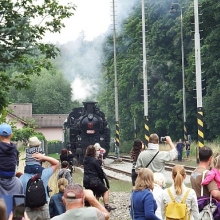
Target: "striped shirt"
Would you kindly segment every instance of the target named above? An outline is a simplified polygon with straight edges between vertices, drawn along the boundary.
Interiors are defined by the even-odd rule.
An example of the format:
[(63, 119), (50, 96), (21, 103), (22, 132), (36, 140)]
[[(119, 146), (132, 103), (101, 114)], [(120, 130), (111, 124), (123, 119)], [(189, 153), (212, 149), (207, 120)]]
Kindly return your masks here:
[(38, 161), (32, 157), (32, 153), (33, 154), (37, 152), (43, 154), (45, 154), (43, 149), (40, 147), (28, 147), (30, 148), (26, 148), (26, 165), (36, 165), (34, 164), (39, 165), (41, 165), (41, 161)]

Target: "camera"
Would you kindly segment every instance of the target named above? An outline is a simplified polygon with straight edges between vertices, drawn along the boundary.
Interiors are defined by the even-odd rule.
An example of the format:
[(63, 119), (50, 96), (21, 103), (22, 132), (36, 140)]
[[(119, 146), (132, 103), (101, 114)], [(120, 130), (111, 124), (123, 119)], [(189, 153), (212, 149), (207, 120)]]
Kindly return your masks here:
[(161, 142), (165, 142), (166, 141), (166, 137), (161, 137), (160, 140)]

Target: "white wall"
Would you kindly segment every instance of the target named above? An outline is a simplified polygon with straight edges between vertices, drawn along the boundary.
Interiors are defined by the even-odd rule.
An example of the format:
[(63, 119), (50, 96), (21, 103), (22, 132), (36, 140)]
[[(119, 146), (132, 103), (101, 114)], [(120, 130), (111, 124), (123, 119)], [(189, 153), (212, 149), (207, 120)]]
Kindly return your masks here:
[(63, 135), (63, 129), (61, 128), (36, 128), (35, 131), (37, 132), (41, 132), (45, 137), (47, 141), (56, 140), (62, 141)]

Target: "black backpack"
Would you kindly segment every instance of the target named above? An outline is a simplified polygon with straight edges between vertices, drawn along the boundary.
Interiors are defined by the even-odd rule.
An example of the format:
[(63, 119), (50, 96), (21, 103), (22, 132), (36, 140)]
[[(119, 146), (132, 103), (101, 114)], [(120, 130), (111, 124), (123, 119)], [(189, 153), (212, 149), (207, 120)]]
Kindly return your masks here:
[(45, 188), (44, 187), (43, 182), (41, 179), (41, 177), (42, 173), (40, 173), (33, 176), (33, 177), (28, 180), (26, 190), (26, 207), (33, 208), (41, 207), (41, 206), (45, 205), (47, 201), (46, 198)]

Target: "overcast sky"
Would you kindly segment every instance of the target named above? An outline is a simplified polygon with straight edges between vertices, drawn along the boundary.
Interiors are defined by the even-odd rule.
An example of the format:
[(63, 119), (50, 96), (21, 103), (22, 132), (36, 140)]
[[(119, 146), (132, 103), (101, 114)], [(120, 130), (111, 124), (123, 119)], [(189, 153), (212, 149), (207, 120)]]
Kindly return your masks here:
[(51, 42), (54, 43), (58, 42), (62, 44), (72, 40), (75, 40), (79, 35), (81, 31), (84, 31), (86, 40), (91, 40), (95, 37), (99, 36), (101, 34), (106, 32), (108, 28), (112, 23), (112, 17), (111, 19), (112, 11), (112, 0), (61, 0), (64, 1), (73, 2), (77, 6), (74, 15), (70, 18), (66, 19), (65, 22), (66, 27), (62, 29), (60, 34), (49, 34), (43, 39), (47, 42)]

